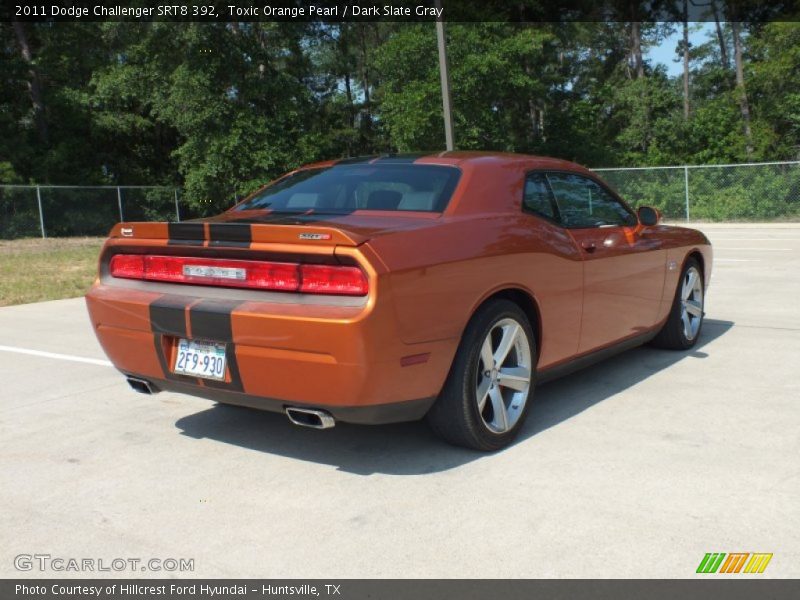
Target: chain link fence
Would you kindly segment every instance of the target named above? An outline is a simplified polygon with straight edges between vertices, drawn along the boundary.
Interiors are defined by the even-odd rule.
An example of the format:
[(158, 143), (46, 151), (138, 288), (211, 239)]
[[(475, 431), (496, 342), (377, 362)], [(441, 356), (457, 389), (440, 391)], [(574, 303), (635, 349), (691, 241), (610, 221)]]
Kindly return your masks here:
[[(648, 205), (659, 208), (667, 220), (722, 221), (800, 221), (800, 162), (772, 162), (747, 164), (594, 169), (620, 193), (632, 206)], [(0, 239), (31, 237), (105, 236), (118, 221), (175, 221), (201, 215), (181, 202), (178, 188), (151, 186), (102, 186), (0, 185)]]
[(171, 187), (145, 186), (100, 186), (0, 185), (0, 239), (33, 237), (105, 236), (113, 225), (121, 221), (179, 221), (188, 212), (181, 207), (179, 190)]
[(800, 221), (800, 162), (772, 162), (747, 164), (593, 169), (614, 188), (633, 206), (648, 205), (658, 208), (667, 220), (720, 221)]

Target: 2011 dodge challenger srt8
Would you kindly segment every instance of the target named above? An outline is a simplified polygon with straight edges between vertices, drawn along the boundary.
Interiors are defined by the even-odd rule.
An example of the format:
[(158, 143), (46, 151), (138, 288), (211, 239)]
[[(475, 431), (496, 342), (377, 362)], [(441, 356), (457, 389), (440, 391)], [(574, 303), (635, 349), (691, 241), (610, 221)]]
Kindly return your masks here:
[(426, 155), (390, 155), (317, 163), (287, 174), (217, 217), (178, 223), (121, 223), (113, 228), (100, 256), (98, 280), (86, 297), (91, 320), (102, 347), (134, 389), (148, 393), (167, 390), (260, 409), (284, 412), (293, 423), (318, 428), (333, 427), (336, 421), (378, 424), (427, 418), (435, 432), (449, 442), (481, 450), (502, 449), (518, 434), (532, 401), (534, 386), (619, 351), (650, 341), (662, 347), (680, 350), (693, 347), (700, 333), (712, 263), (711, 244), (699, 231), (659, 224), (658, 211), (644, 206), (636, 213), (593, 172), (567, 161), (515, 154), (446, 152)]

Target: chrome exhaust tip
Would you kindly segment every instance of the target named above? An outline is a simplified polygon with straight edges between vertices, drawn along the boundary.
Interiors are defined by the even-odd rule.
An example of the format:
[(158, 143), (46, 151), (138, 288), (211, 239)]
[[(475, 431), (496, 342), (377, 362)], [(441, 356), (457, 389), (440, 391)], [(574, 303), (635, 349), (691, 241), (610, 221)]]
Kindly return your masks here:
[(140, 393), (151, 395), (159, 392), (160, 390), (148, 381), (146, 380), (134, 377), (127, 377), (127, 382), (132, 389), (137, 392)]
[(317, 429), (327, 429), (335, 426), (335, 421), (334, 417), (325, 411), (294, 407), (286, 407), (285, 412), (291, 423), (298, 426), (309, 427)]

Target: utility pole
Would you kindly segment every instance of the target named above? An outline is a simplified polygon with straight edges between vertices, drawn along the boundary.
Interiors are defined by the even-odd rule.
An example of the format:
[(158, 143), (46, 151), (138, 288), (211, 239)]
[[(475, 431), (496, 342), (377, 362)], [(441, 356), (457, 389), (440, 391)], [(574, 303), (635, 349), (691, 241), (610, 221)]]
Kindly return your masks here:
[[(451, 152), (454, 148), (453, 133), (452, 115), (450, 89), (450, 82), (446, 49), (445, 32), (445, 28), (444, 21), (437, 19), (436, 24), (438, 47), (440, 78), (441, 83), (446, 145), (446, 149)], [(437, 9), (441, 9), (441, 0), (436, 0), (435, 5)]]

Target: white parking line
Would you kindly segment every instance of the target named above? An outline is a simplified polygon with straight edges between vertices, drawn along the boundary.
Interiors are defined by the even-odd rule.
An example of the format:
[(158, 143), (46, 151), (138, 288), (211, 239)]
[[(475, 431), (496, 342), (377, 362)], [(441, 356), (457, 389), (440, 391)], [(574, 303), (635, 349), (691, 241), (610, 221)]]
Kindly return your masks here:
[(792, 251), (792, 248), (780, 248), (758, 247), (720, 247), (714, 246), (714, 250), (734, 250), (757, 251)]
[(0, 345), (0, 351), (36, 356), (55, 359), (82, 363), (91, 364), (99, 366), (111, 367), (113, 366), (109, 361), (89, 358), (70, 355), (55, 353), (41, 351), (16, 347)]

